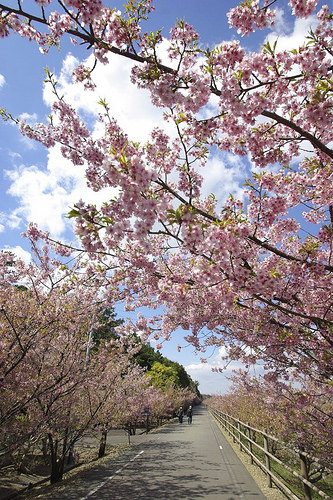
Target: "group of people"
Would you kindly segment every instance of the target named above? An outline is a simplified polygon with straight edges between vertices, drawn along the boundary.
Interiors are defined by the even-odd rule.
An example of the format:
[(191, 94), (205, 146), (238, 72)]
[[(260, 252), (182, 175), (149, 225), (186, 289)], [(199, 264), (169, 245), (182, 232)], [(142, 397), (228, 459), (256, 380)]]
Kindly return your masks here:
[[(193, 411), (192, 406), (189, 406), (189, 407), (186, 412), (186, 413), (188, 424), (191, 424), (192, 422), (192, 417)], [(184, 410), (182, 406), (179, 408), (178, 415), (178, 420), (181, 425), (183, 422), (184, 414)]]

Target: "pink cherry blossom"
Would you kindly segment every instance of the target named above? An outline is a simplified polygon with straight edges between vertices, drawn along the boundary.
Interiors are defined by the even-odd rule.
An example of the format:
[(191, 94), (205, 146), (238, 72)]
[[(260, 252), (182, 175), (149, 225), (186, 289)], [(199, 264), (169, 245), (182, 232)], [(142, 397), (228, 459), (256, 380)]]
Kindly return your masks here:
[[(97, 193), (109, 187), (118, 193), (98, 206), (80, 199), (70, 211), (82, 248), (79, 254), (88, 256), (89, 279), (98, 280), (105, 301), (124, 300), (128, 310), (146, 307), (157, 313), (146, 321), (138, 318), (138, 327), (144, 339), (153, 338), (159, 347), (183, 328), (188, 342), (201, 352), (212, 346), (224, 347), (229, 358), (240, 360), (248, 365), (260, 361), (266, 369), (265, 381), (277, 389), (282, 383), (285, 393), (292, 373), (295, 380), (329, 388), (331, 377), (333, 305), (332, 287), (333, 160), (331, 127), (332, 121), (332, 17), (328, 7), (322, 7), (317, 14), (318, 23), (301, 46), (280, 50), (278, 44), (266, 42), (257, 53), (247, 53), (238, 41), (222, 43), (203, 52), (197, 31), (185, 22), (178, 22), (171, 32), (167, 61), (158, 57), (161, 35), (149, 36), (141, 31), (141, 22), (151, 10), (150, 2), (139, 3), (130, 22), (126, 14), (103, 7), (100, 2), (78, 1), (66, 3), (75, 13), (77, 24), (74, 31), (65, 13), (53, 12), (48, 20), (34, 16), (27, 23), (22, 14), (3, 8), (1, 33), (6, 37), (9, 29), (36, 43), (45, 51), (67, 33), (90, 47), (99, 63), (108, 64), (108, 53), (135, 60), (130, 80), (150, 95), (153, 105), (163, 110), (175, 133), (171, 138), (162, 130), (154, 127), (146, 144), (134, 144), (111, 115), (111, 107), (104, 102), (99, 118), (100, 136), (96, 136), (77, 111), (58, 95), (53, 106), (51, 124), (20, 124), (21, 133), (49, 147), (60, 143), (62, 155), (76, 165), (85, 165), (87, 185)], [(224, 166), (233, 173), (234, 164), (251, 165), (240, 200), (232, 196), (223, 201), (203, 193), (204, 180), (212, 155), (223, 155), (231, 163)], [(275, 14), (267, 1), (251, 0), (230, 10), (228, 22), (242, 34), (272, 26)], [(295, 17), (306, 17), (317, 9), (315, 0), (289, 1)], [(76, 80), (90, 88), (93, 76), (89, 70), (80, 66), (74, 72)], [(50, 252), (43, 252), (43, 280), (52, 263)], [(37, 228), (29, 229), (37, 255)], [(129, 322), (123, 330), (129, 335), (136, 324)], [(308, 392), (305, 398), (299, 394), (297, 401), (306, 404)], [(288, 404), (284, 410), (288, 416), (292, 409)], [(49, 243), (51, 235), (43, 235)]]

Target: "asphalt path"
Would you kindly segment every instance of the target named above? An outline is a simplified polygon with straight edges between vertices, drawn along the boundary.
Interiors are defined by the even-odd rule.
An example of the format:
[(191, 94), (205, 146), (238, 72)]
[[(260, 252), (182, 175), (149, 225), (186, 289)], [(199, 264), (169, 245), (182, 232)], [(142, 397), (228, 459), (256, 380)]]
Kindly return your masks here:
[(185, 418), (183, 424), (172, 422), (154, 433), (142, 436), (123, 453), (117, 457), (80, 473), (73, 480), (68, 482), (61, 491), (44, 493), (42, 498), (52, 500), (123, 500), (127, 499), (164, 500), (212, 499), (219, 500), (266, 500), (266, 498), (220, 431), (215, 422), (204, 407), (196, 407), (193, 416), (193, 422), (189, 425)]

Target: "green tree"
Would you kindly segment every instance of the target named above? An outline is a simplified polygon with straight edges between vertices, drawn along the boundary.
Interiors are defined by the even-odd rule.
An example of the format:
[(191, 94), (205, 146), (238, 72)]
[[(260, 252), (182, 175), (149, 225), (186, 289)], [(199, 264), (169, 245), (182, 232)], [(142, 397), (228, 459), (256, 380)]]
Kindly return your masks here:
[[(161, 364), (164, 366), (172, 369), (172, 374), (175, 375), (173, 382), (176, 387), (183, 388), (187, 388), (196, 393), (200, 397), (200, 392), (198, 388), (199, 382), (193, 381), (189, 374), (185, 370), (184, 366), (163, 356), (160, 352), (156, 350), (148, 344), (142, 344), (142, 348), (135, 356), (135, 361), (141, 366), (146, 368), (150, 372), (155, 363)], [(137, 338), (138, 342), (142, 341), (138, 338)]]
[(107, 307), (102, 310), (98, 316), (96, 322), (99, 326), (93, 328), (93, 334), (92, 338), (93, 342), (93, 350), (97, 350), (102, 342), (107, 342), (119, 338), (119, 335), (117, 334), (116, 327), (121, 325), (125, 322), (122, 318), (117, 318), (116, 313), (113, 307)]
[(152, 367), (147, 373), (151, 379), (152, 385), (161, 389), (165, 390), (173, 386), (178, 386), (178, 377), (177, 372), (174, 368), (170, 366), (166, 366), (166, 365), (159, 362), (155, 362)]
[(147, 344), (142, 343), (142, 346), (139, 352), (135, 356), (135, 361), (142, 367), (146, 368), (147, 370), (151, 370), (155, 362), (159, 362), (160, 363), (165, 364), (166, 357), (165, 359), (159, 351), (155, 351), (154, 348)]
[(189, 374), (186, 371), (183, 365), (182, 365), (177, 362), (172, 361), (166, 358), (164, 358), (163, 363), (167, 366), (171, 367), (172, 368), (176, 371), (177, 375), (177, 381), (176, 385), (179, 387), (185, 388), (189, 388), (194, 391), (197, 392), (198, 388), (198, 383), (193, 381)]

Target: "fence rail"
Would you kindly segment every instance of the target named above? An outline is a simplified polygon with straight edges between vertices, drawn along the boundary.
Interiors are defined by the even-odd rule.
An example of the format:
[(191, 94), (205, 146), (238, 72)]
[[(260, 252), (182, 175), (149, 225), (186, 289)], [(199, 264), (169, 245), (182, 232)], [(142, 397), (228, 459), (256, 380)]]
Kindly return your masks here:
[[(254, 463), (260, 467), (266, 475), (268, 487), (272, 487), (273, 483), (285, 494), (287, 498), (294, 500), (313, 500), (313, 493), (325, 500), (333, 500), (333, 497), (328, 495), (312, 483), (309, 479), (309, 468), (311, 463), (315, 464), (321, 470), (329, 473), (333, 472), (331, 464), (326, 464), (301, 450), (291, 450), (280, 440), (264, 431), (255, 428), (219, 410), (210, 408), (211, 414), (232, 439), (234, 443), (238, 443), (240, 449), (249, 455), (251, 463)], [(294, 478), (298, 479), (303, 489), (303, 495), (301, 496), (288, 485), (281, 475), (274, 471), (274, 464), (276, 464)], [(278, 447), (286, 449), (289, 454), (294, 453), (294, 458), (298, 458), (300, 473), (273, 453), (273, 448)]]

